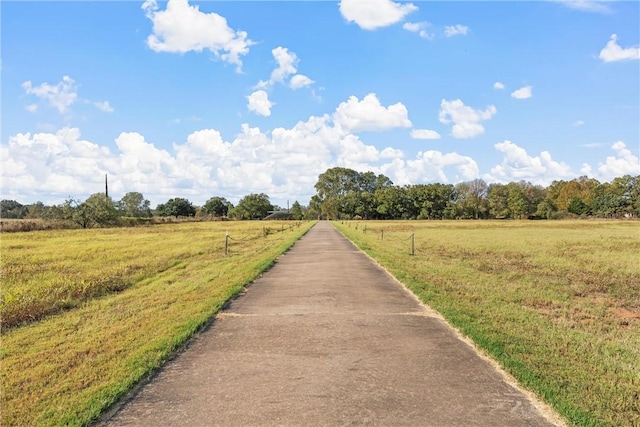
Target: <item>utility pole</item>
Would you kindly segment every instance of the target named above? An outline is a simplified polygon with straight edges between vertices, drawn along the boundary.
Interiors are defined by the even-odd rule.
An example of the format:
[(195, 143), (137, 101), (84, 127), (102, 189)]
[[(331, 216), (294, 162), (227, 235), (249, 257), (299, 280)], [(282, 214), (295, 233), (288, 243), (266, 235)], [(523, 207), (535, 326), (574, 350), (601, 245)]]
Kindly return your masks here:
[(105, 174), (105, 199), (107, 200), (109, 199), (108, 190), (108, 181), (107, 174)]

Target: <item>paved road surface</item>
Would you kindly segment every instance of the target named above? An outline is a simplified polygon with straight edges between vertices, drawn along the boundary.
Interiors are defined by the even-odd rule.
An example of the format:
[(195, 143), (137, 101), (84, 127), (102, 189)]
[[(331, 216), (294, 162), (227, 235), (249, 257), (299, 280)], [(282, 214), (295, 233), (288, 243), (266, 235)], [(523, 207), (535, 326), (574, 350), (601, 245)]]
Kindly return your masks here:
[(422, 305), (398, 283), (324, 221), (319, 223), (240, 297), (218, 316), (211, 326), (193, 340), (188, 349), (168, 364), (130, 400), (104, 423), (110, 426), (267, 426), (348, 426), (353, 425), (408, 426), (549, 426), (555, 424), (543, 415), (526, 395), (514, 387), (488, 362), (479, 356), (428, 308)]

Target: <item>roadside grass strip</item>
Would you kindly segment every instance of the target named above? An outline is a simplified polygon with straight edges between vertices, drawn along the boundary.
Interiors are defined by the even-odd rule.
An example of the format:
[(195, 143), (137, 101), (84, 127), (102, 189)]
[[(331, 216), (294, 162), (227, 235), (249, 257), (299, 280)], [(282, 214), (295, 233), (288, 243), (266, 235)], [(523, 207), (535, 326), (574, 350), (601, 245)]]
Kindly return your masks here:
[[(622, 221), (381, 221), (333, 222), (341, 232), (376, 260), (427, 304), (439, 312), (455, 327), (499, 363), (525, 387), (534, 392), (554, 408), (574, 426), (640, 426), (640, 235), (638, 222)], [(415, 256), (411, 255), (406, 239), (414, 234)]]
[[(207, 222), (178, 224), (131, 229), (113, 229), (48, 231), (3, 235), (2, 243), (3, 271), (2, 308), (11, 313), (28, 312), (16, 316), (24, 322), (3, 331), (1, 353), (2, 412), (0, 424), (4, 426), (88, 425), (139, 381), (159, 366), (195, 332), (205, 325), (224, 304), (271, 264), (311, 227), (314, 223), (276, 222)], [(238, 238), (224, 254), (226, 232)], [(33, 304), (15, 303), (16, 298), (38, 302)], [(269, 227), (279, 232), (264, 232)], [(10, 284), (5, 289), (5, 276)], [(56, 308), (43, 311), (40, 307)]]

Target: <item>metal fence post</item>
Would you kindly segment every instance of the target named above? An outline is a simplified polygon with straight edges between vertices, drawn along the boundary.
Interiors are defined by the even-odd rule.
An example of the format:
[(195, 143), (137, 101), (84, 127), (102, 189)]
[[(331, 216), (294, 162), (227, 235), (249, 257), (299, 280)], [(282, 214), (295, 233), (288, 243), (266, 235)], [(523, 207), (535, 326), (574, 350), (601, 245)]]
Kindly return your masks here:
[(225, 248), (224, 250), (225, 256), (228, 256), (228, 248), (229, 234), (227, 230), (225, 237)]

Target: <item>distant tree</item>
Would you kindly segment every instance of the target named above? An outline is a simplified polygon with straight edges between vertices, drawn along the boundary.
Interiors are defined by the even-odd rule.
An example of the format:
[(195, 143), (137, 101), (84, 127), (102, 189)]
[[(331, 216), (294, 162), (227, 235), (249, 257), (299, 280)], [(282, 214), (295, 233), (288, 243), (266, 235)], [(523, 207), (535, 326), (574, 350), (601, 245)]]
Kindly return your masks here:
[(261, 219), (267, 216), (273, 207), (269, 200), (269, 196), (263, 193), (257, 194), (252, 193), (243, 197), (238, 203), (238, 204), (232, 211), (232, 216), (239, 219)]
[(290, 212), (292, 216), (292, 218), (296, 220), (300, 220), (304, 218), (305, 213), (303, 208), (298, 201), (295, 201), (292, 205)]
[(509, 188), (503, 184), (490, 184), (487, 192), (489, 211), (491, 216), (495, 218), (511, 218), (511, 212), (509, 211), (508, 198)]
[(138, 192), (127, 192), (117, 204), (117, 208), (123, 216), (132, 217), (150, 217), (151, 215), (150, 202), (144, 198), (142, 194)]
[(94, 193), (85, 202), (81, 204), (82, 208), (85, 212), (84, 215), (88, 215), (90, 226), (96, 225), (103, 226), (114, 225), (118, 222), (119, 215), (114, 202), (110, 197), (106, 197), (104, 193)]
[(405, 219), (409, 218), (409, 210), (407, 194), (407, 187), (390, 186), (377, 189), (374, 195), (376, 206), (376, 211), (380, 219)]
[(156, 208), (157, 215), (162, 216), (173, 216), (177, 218), (181, 216), (184, 217), (190, 217), (195, 216), (196, 212), (195, 208), (190, 201), (184, 198), (172, 198), (163, 204), (159, 204)]
[(28, 213), (28, 207), (23, 205), (18, 202), (14, 200), (2, 200), (0, 203), (0, 218), (21, 219), (26, 217)]
[(316, 201), (323, 215), (328, 218), (353, 217), (357, 215), (365, 218), (369, 218), (377, 213), (374, 194), (377, 189), (392, 186), (392, 181), (384, 175), (376, 175), (372, 172), (361, 173), (348, 168), (334, 167), (319, 175), (315, 188), (317, 190)]
[(27, 217), (32, 219), (39, 218), (47, 218), (51, 209), (49, 206), (45, 206), (42, 202), (38, 201), (38, 202), (28, 205), (28, 212)]
[(227, 216), (229, 209), (234, 206), (226, 199), (222, 197), (212, 197), (204, 203), (201, 209), (204, 213), (214, 216), (218, 217), (222, 217)]

